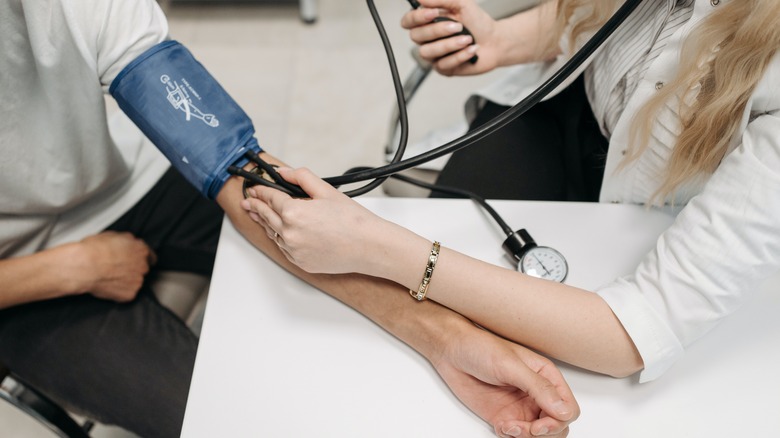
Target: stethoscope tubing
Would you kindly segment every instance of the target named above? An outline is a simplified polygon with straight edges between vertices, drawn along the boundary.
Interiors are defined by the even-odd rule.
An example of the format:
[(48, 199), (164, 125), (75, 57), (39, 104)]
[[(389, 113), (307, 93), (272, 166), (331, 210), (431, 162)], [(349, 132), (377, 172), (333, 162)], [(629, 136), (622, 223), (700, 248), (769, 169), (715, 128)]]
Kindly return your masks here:
[[(372, 0), (367, 0), (368, 7), (375, 22), (387, 54), (397, 99), (400, 127), (399, 145), (393, 158), (389, 164), (373, 168), (367, 167), (357, 171), (351, 170), (342, 175), (323, 178), (324, 181), (336, 187), (372, 179), (375, 180), (359, 188), (343, 193), (348, 196), (353, 197), (361, 195), (381, 185), (387, 178), (400, 172), (420, 165), (465, 148), (488, 136), (512, 122), (542, 100), (577, 71), (614, 32), (639, 5), (643, 0), (627, 0), (613, 15), (570, 59), (524, 99), (490, 121), (456, 139), (423, 153), (406, 159), (402, 159), (408, 140), (408, 117), (403, 89), (390, 43)], [(306, 193), (299, 187), (285, 181), (258, 156), (250, 153), (245, 157), (261, 166), (277, 182), (272, 182), (232, 165), (228, 170), (232, 174), (241, 176), (255, 183), (275, 188), (296, 197), (307, 197)]]
[[(638, 6), (643, 0), (627, 0), (612, 16), (571, 58), (552, 75), (525, 98), (500, 115), (476, 129), (462, 136), (431, 150), (412, 157), (392, 162), (386, 165), (349, 173), (343, 175), (322, 178), (330, 184), (336, 186), (364, 181), (371, 179), (385, 179), (391, 175), (420, 165), (469, 146), (509, 124), (543, 99), (577, 71), (582, 64), (602, 45)], [(403, 121), (406, 117), (405, 102), (401, 91), (399, 99), (399, 112), (402, 122), (402, 137), (395, 157), (401, 157), (405, 148), (408, 132), (404, 135), (405, 130)]]

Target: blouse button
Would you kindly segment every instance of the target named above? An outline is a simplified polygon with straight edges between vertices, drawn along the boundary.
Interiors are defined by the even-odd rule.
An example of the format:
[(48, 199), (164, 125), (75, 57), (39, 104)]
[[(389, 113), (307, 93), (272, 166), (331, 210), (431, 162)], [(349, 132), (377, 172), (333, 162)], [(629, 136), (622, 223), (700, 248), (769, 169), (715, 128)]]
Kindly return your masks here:
[[(664, 82), (663, 82), (660, 81), (655, 83), (655, 89), (657, 90), (661, 90), (664, 86)], [(716, 1), (718, 0), (714, 0), (712, 1)]]
[(713, 7), (719, 5), (720, 1), (721, 0), (710, 0), (710, 2)]

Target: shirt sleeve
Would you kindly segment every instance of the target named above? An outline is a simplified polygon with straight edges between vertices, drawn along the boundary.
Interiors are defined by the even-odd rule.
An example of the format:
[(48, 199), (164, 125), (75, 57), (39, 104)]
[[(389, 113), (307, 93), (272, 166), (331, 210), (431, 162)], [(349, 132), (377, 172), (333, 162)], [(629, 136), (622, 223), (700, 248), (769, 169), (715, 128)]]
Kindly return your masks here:
[(96, 43), (96, 67), (102, 88), (106, 91), (119, 72), (133, 60), (148, 49), (161, 42), (167, 40), (169, 31), (167, 21), (161, 9), (155, 0), (104, 0), (94, 5), (101, 10), (99, 14), (93, 12), (87, 16), (102, 20), (94, 25), (98, 32), (95, 39)]
[(632, 275), (618, 279), (596, 291), (610, 306), (634, 342), (644, 361), (640, 381), (645, 382), (659, 377), (682, 355), (684, 348), (709, 331), (722, 319), (738, 309), (748, 295), (780, 268), (780, 133), (780, 114), (776, 111), (761, 116), (749, 123), (743, 134), (741, 144), (726, 157), (707, 183), (703, 191), (691, 200), (678, 216), (674, 224), (659, 237), (655, 249), (645, 257)]

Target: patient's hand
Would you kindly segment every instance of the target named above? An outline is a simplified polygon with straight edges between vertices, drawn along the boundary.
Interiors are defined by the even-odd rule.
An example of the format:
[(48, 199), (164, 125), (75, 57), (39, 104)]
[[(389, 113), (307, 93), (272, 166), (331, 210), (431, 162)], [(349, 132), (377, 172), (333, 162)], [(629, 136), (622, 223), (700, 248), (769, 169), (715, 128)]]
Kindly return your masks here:
[(96, 235), (87, 237), (78, 243), (84, 257), (73, 260), (66, 260), (65, 263), (78, 263), (72, 267), (73, 276), (83, 284), (81, 291), (90, 293), (98, 298), (122, 302), (127, 302), (134, 299), (142, 286), (144, 279), (150, 268), (154, 264), (156, 257), (151, 248), (142, 240), (126, 232), (119, 232), (107, 231)]
[(493, 426), (497, 435), (501, 437), (518, 437), (545, 436), (564, 437), (568, 435), (568, 425), (579, 416), (579, 408), (571, 391), (559, 371), (551, 361), (523, 347), (505, 340), (481, 329), (466, 321), (468, 325), (452, 331), (453, 335), (438, 357), (431, 360), (437, 371), (459, 399), (474, 412)]

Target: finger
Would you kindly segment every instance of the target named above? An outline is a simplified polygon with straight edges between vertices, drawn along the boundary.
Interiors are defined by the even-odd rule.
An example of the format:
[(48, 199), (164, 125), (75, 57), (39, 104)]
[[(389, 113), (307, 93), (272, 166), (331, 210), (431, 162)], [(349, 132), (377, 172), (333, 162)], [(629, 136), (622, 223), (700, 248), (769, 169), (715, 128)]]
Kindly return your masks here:
[(460, 51), (473, 43), (473, 38), (468, 35), (459, 35), (426, 44), (419, 47), (419, 53), (422, 58), (432, 61), (445, 57), (449, 57), (449, 54)]
[(564, 438), (568, 436), (570, 430), (568, 426), (559, 431), (551, 431), (543, 435), (535, 434), (531, 431), (533, 427), (531, 423), (520, 421), (510, 421), (508, 422), (500, 423), (493, 428), (497, 436), (503, 438), (528, 438), (540, 436), (555, 438)]
[(268, 228), (267, 231), (268, 237), (276, 243), (280, 248), (284, 248), (284, 241), (282, 236), (278, 233), (272, 229)]
[(401, 22), (401, 27), (408, 30), (428, 24), (435, 18), (440, 15), (440, 11), (435, 8), (418, 8), (418, 9), (410, 11), (403, 15)]
[(247, 208), (248, 213), (251, 219), (262, 226), (267, 228), (268, 226), (262, 218), (257, 214), (253, 211), (249, 210), (249, 208)]
[(137, 243), (145, 254), (145, 259), (148, 267), (155, 265), (157, 261), (157, 256), (154, 250), (150, 247), (148, 243), (143, 240), (143, 239), (135, 237), (128, 233), (128, 236), (132, 237)]
[(572, 391), (559, 369), (551, 363), (543, 365), (537, 372), (540, 377), (550, 382), (555, 388), (554, 394), (549, 392), (550, 397), (542, 401), (540, 405), (544, 411), (560, 420), (566, 421), (570, 423), (578, 418), (580, 414), (580, 408)]
[(421, 5), (426, 8), (437, 8), (451, 10), (456, 10), (460, 9), (461, 4), (461, 0), (417, 0)]
[(564, 395), (559, 392), (559, 386), (527, 367), (511, 367), (507, 372), (507, 383), (528, 393), (544, 413), (549, 415), (532, 422), (530, 431), (533, 436), (541, 436), (560, 433), (576, 418), (577, 407), (573, 397), (567, 399)]
[(530, 437), (530, 424), (527, 422), (517, 421), (501, 423), (495, 425), (494, 429), (497, 436), (503, 438), (509, 438)]
[(436, 71), (447, 71), (452, 72), (461, 67), (473, 65), (467, 62), (477, 53), (478, 45), (473, 44), (453, 54), (440, 59), (435, 62)]
[(420, 45), (433, 42), (443, 38), (449, 37), (462, 31), (464, 26), (460, 23), (455, 21), (440, 21), (442, 22), (434, 23), (429, 25), (421, 26), (411, 29), (409, 34), (412, 41)]
[[(564, 431), (574, 419), (572, 416), (570, 420), (559, 420), (551, 416), (546, 416), (542, 415), (542, 418), (535, 420), (531, 423), (530, 430), (532, 436), (556, 436)], [(542, 408), (544, 413), (544, 408)]]
[[(250, 200), (253, 199), (261, 201), (267, 205), (271, 209), (278, 214), (283, 210), (284, 203), (292, 199), (290, 195), (279, 190), (273, 188), (262, 186), (256, 186), (247, 190), (247, 191), (251, 197)], [(259, 206), (259, 204), (251, 203), (252, 206)], [(255, 210), (256, 212), (260, 213), (259, 211)]]
[(153, 249), (149, 248), (147, 256), (147, 262), (149, 266), (154, 266), (157, 262), (158, 258), (156, 253)]
[(274, 230), (282, 230), (283, 226), (283, 222), (279, 214), (275, 211), (265, 202), (255, 198), (249, 198), (242, 201), (242, 206), (246, 205), (250, 206), (247, 210), (252, 220), (267, 228)]
[(337, 195), (342, 195), (339, 191), (306, 168), (302, 168), (295, 170), (287, 168), (280, 168), (279, 173), (288, 181), (301, 187), (312, 199), (323, 198), (328, 198)]
[(296, 261), (289, 252), (288, 250), (281, 245), (277, 244), (277, 247), (280, 251), (285, 257), (288, 261), (296, 265), (298, 265)]

